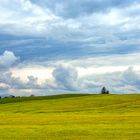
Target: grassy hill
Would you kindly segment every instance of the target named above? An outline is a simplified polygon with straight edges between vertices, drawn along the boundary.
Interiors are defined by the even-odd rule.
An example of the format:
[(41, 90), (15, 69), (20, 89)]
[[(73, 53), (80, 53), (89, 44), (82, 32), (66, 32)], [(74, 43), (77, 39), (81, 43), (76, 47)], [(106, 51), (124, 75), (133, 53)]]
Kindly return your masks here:
[(76, 95), (61, 95), (41, 97), (9, 98), (0, 100), (0, 139), (3, 140), (27, 140), (46, 140), (108, 140), (140, 140), (140, 95), (86, 95)]

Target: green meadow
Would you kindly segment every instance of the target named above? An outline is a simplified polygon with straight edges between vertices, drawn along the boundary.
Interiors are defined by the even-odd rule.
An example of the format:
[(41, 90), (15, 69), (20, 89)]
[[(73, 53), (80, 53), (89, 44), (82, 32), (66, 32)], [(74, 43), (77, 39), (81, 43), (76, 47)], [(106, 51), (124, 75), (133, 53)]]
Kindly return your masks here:
[(140, 140), (140, 94), (126, 95), (91, 95), (85, 94), (77, 95), (62, 95), (39, 97), (34, 97), (12, 98), (0, 99), (0, 140)]

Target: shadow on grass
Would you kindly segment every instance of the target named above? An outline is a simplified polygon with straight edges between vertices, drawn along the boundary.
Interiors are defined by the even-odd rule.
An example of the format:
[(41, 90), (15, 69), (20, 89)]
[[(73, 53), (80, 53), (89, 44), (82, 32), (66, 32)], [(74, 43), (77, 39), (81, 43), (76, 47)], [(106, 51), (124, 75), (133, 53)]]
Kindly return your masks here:
[(27, 101), (38, 100), (51, 100), (55, 99), (70, 98), (74, 98), (72, 97), (76, 98), (74, 97), (88, 96), (92, 94), (63, 94), (61, 95), (57, 95), (43, 96), (29, 97), (22, 97), (10, 98), (6, 98), (0, 99), (0, 104), (12, 103), (21, 102)]

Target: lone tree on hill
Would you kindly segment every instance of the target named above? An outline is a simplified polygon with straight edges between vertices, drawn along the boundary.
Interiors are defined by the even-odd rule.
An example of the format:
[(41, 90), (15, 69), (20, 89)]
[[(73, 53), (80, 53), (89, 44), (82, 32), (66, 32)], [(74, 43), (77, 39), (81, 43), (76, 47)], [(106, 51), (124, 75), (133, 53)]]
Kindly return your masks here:
[(109, 90), (107, 90), (104, 86), (101, 91), (101, 94), (109, 94)]
[(106, 94), (110, 94), (108, 89), (106, 93)]

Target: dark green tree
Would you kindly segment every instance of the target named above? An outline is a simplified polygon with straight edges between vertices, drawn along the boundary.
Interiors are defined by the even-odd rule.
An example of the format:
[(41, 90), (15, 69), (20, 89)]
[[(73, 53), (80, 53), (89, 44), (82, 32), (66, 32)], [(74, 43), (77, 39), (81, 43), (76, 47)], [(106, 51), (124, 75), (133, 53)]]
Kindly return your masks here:
[(106, 89), (106, 87), (103, 87), (101, 91), (101, 94), (109, 94), (109, 90)]

